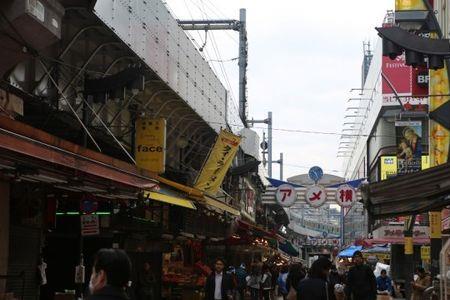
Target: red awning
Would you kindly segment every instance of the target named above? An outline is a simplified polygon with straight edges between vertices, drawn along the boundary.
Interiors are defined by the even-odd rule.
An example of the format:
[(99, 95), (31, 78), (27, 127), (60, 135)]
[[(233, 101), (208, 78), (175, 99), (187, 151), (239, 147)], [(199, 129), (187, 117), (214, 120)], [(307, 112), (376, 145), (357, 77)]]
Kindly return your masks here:
[(145, 188), (149, 189), (158, 182), (155, 175), (144, 171), (138, 170), (136, 166), (80, 146), (70, 142), (66, 141), (30, 126), (0, 115), (0, 155), (2, 150), (8, 152), (30, 158), (36, 159), (59, 166), (65, 167), (103, 178), (140, 189)]

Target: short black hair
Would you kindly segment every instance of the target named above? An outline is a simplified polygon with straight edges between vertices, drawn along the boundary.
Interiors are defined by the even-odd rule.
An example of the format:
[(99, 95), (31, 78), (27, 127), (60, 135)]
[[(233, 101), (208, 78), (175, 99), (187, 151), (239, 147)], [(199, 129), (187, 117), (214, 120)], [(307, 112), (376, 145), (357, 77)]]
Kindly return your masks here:
[(352, 258), (353, 256), (353, 258), (358, 256), (362, 258), (363, 257), (362, 252), (358, 250), (359, 251), (356, 251), (354, 252)]
[(220, 261), (221, 262), (223, 262), (221, 263), (225, 265), (225, 260), (222, 258), (219, 257), (214, 260), (214, 264), (215, 264)]
[(382, 271), (381, 269), (381, 274), (387, 274), (387, 272), (384, 268)]
[(94, 263), (94, 267), (96, 274), (102, 270), (106, 273), (107, 280), (107, 284), (113, 286), (122, 288), (127, 286), (131, 276), (131, 262), (127, 254), (123, 250), (117, 249), (111, 249), (103, 248), (98, 251), (95, 256)]
[(320, 257), (315, 261), (314, 261), (309, 272), (309, 276), (310, 278), (327, 279), (324, 276), (323, 271), (328, 270), (330, 270), (332, 265), (331, 261), (325, 257)]
[(425, 269), (422, 267), (417, 267), (416, 270), (416, 272), (421, 273), (425, 273)]

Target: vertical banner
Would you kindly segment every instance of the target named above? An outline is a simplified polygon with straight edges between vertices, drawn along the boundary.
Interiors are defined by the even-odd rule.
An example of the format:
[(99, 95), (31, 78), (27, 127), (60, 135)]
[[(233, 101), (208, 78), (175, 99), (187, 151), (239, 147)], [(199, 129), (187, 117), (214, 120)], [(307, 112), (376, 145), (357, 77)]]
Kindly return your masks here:
[(207, 192), (214, 196), (218, 191), (229, 168), (239, 148), (241, 137), (235, 135), (222, 129), (214, 146), (209, 155), (205, 164), (204, 165), (196, 182), (195, 187), (199, 189)]
[(422, 121), (395, 121), (397, 144), (397, 174), (400, 175), (417, 172), (421, 170), (422, 160)]
[(427, 8), (425, 5), (423, 0), (396, 0), (395, 3), (395, 11), (410, 10), (427, 10)]
[(405, 243), (404, 248), (404, 254), (407, 255), (412, 255), (414, 253), (413, 248), (413, 237), (405, 237), (404, 239)]
[(441, 238), (441, 231), (442, 223), (441, 216), (441, 212), (429, 212), (430, 232), (430, 238)]
[[(449, 146), (450, 141), (449, 136), (449, 131), (435, 121), (430, 120), (430, 163), (431, 167), (437, 166), (446, 163), (448, 158)], [(449, 96), (440, 96), (443, 95), (448, 95), (450, 91), (449, 86), (449, 82), (447, 70), (447, 64), (445, 68), (437, 70), (430, 70), (430, 96), (430, 107), (430, 112), (434, 111), (449, 100)]]
[(166, 135), (166, 119), (153, 119), (142, 117), (144, 118), (138, 118), (136, 122), (136, 136), (135, 157), (137, 166), (144, 169), (157, 173), (165, 173)]

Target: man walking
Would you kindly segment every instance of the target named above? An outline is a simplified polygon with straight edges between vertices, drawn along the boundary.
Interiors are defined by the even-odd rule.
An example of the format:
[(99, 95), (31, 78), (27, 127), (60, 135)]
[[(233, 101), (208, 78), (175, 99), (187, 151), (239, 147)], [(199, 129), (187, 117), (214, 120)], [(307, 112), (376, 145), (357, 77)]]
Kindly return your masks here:
[(377, 296), (377, 287), (376, 280), (372, 269), (364, 263), (361, 251), (357, 251), (353, 254), (352, 261), (355, 265), (349, 270), (347, 280), (347, 284), (345, 290), (346, 295), (347, 299), (358, 300), (376, 300)]
[(214, 267), (214, 271), (208, 276), (205, 287), (205, 300), (228, 300), (233, 299), (233, 286), (232, 281), (229, 275), (224, 272), (225, 262), (221, 259), (216, 259)]

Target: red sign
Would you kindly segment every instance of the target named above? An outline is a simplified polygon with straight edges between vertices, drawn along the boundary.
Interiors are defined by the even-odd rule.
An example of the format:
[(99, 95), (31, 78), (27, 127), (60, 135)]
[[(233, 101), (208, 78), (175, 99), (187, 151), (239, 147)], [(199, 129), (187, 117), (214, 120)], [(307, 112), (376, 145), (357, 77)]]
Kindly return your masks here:
[(428, 81), (429, 79), (427, 69), (424, 67), (420, 67), (414, 68), (405, 64), (405, 56), (403, 53), (402, 55), (393, 60), (385, 56), (382, 57), (382, 84), (383, 106), (398, 106), (399, 102), (395, 95), (400, 96), (400, 100), (405, 109), (408, 110), (425, 111), (428, 104), (428, 98), (423, 96), (428, 95)]

